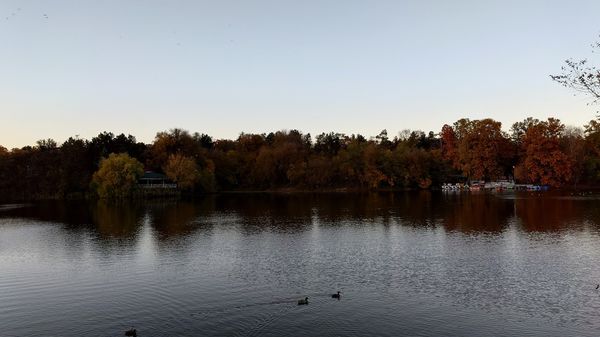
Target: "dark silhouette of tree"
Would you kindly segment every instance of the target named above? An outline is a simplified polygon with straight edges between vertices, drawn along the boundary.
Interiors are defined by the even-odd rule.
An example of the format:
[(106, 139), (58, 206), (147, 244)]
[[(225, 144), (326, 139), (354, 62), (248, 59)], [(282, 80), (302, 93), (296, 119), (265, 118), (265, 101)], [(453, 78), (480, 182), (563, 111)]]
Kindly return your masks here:
[(576, 188), (585, 174), (587, 156), (584, 135), (584, 131), (582, 128), (570, 127), (566, 127), (560, 140), (560, 146), (561, 148), (568, 158), (571, 165), (571, 180)]
[(592, 183), (598, 183), (600, 180), (600, 123), (596, 120), (591, 120), (585, 127), (584, 135), (585, 149), (585, 179)]
[(207, 149), (212, 149), (214, 145), (214, 143), (213, 138), (206, 134), (200, 134), (196, 132), (193, 136), (194, 141), (196, 141), (202, 148)]
[[(558, 75), (550, 75), (551, 79), (566, 87), (573, 89), (578, 92), (586, 94), (592, 97), (594, 103), (600, 102), (600, 70), (596, 66), (590, 65), (588, 59), (576, 60), (570, 59), (565, 61), (565, 65), (561, 68), (562, 73)], [(600, 51), (600, 42), (595, 42), (592, 46), (592, 52)]]
[(101, 159), (106, 157), (111, 153), (127, 153), (128, 155), (141, 161), (143, 160), (143, 156), (146, 149), (146, 145), (142, 143), (137, 142), (135, 137), (131, 135), (125, 136), (123, 133), (116, 136), (110, 132), (102, 132), (97, 136), (92, 138), (89, 145), (89, 150), (94, 162), (94, 170), (97, 169)]
[(327, 134), (323, 133), (317, 136), (315, 140), (314, 151), (320, 154), (324, 154), (330, 157), (337, 155), (342, 146), (342, 135), (338, 133), (331, 132)]
[(61, 145), (59, 152), (60, 158), (60, 179), (58, 187), (59, 192), (66, 196), (70, 195), (83, 196), (88, 189), (91, 177), (95, 169), (93, 164), (96, 159), (91, 157), (89, 149), (89, 142), (78, 138), (71, 137)]

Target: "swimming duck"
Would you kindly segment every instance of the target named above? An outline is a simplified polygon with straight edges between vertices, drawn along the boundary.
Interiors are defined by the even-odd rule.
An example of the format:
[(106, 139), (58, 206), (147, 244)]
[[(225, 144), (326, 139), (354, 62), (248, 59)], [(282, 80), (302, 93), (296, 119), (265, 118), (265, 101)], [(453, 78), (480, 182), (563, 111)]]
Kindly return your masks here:
[(310, 302), (308, 302), (308, 297), (305, 297), (305, 299), (302, 299), (298, 300), (298, 305), (306, 305)]
[(135, 328), (134, 330), (132, 327), (132, 329), (125, 331), (125, 336), (136, 337), (137, 337), (137, 333)]
[(339, 291), (337, 291), (337, 294), (332, 294), (331, 297), (333, 298), (340, 299), (341, 297), (341, 292)]
[(596, 289), (596, 290), (600, 288), (600, 284), (599, 283), (595, 289)]

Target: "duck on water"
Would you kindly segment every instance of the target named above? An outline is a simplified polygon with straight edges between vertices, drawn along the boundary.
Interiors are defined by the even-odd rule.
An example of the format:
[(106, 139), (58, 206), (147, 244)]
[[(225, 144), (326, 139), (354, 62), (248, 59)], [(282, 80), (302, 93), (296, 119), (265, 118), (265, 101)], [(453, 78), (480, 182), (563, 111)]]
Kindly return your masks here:
[(306, 305), (310, 302), (308, 302), (308, 297), (306, 297), (303, 299), (298, 300), (298, 305)]
[(338, 290), (336, 294), (332, 294), (331, 297), (333, 298), (340, 299), (341, 297), (341, 292), (339, 291)]

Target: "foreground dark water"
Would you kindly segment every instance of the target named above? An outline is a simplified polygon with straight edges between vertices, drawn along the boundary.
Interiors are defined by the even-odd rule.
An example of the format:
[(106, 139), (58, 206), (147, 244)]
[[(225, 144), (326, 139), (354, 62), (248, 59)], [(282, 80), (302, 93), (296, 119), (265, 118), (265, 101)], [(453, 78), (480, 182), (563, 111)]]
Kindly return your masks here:
[[(449, 194), (424, 192), (400, 194), (361, 194), (223, 195), (198, 200), (120, 205), (77, 203), (46, 203), (23, 205), (0, 205), (0, 336), (121, 336), (129, 327), (136, 327), (140, 336), (578, 336), (600, 336), (600, 290), (594, 289), (600, 281), (600, 195), (573, 196), (568, 194)], [(297, 307), (296, 300), (308, 295), (310, 305)], [(339, 301), (329, 297), (338, 289), (344, 293)]]

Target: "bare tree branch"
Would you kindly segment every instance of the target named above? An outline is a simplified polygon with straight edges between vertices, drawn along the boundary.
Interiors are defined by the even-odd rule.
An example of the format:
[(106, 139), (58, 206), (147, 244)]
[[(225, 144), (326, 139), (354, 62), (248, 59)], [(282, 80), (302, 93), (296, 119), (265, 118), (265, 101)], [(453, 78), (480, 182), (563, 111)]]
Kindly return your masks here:
[[(592, 104), (600, 103), (600, 70), (595, 66), (590, 66), (587, 59), (577, 61), (570, 59), (565, 61), (566, 65), (561, 67), (562, 73), (558, 75), (550, 75), (551, 79), (568, 88), (574, 89), (575, 91), (589, 95), (593, 98)], [(600, 51), (600, 42), (595, 42), (592, 46), (592, 52)]]

